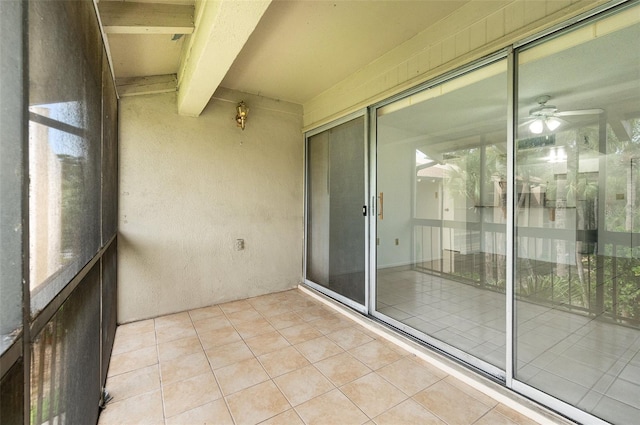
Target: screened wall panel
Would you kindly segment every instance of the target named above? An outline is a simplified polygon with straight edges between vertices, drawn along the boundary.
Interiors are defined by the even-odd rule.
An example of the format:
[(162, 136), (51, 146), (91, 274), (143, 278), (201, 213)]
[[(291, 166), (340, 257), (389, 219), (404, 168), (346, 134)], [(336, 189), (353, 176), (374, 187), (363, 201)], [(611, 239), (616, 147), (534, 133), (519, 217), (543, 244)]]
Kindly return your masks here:
[(101, 141), (102, 133), (102, 58), (101, 39), (93, 4), (87, 1), (60, 2), (32, 1), (29, 5), (29, 173), (30, 278), (32, 315), (38, 313), (100, 249)]
[(102, 349), (101, 382), (103, 386), (106, 381), (107, 373), (115, 336), (117, 321), (117, 241), (114, 241), (105, 252), (102, 258), (102, 324)]
[[(117, 231), (117, 99), (98, 25), (94, 1), (39, 1), (0, 2), (2, 71), (0, 154), (0, 211), (2, 218), (0, 268), (0, 324), (1, 342), (0, 423), (5, 424), (97, 423), (101, 389), (113, 344), (116, 322), (116, 289), (117, 269), (115, 235)], [(30, 301), (31, 316), (22, 314), (24, 299)], [(26, 341), (27, 352), (23, 352), (21, 342), (10, 344), (16, 335)], [(24, 232), (29, 235), (28, 241), (22, 242)], [(21, 48), (28, 41), (28, 51)]]
[(102, 182), (102, 244), (107, 243), (111, 237), (116, 235), (118, 215), (118, 173), (109, 171), (118, 169), (118, 101), (114, 83), (110, 71), (106, 53), (104, 51), (102, 73), (103, 81), (102, 94), (103, 92), (102, 103), (103, 112), (102, 133), (102, 142), (103, 146), (102, 157), (102, 169), (104, 170)]
[(23, 46), (22, 33), (23, 21), (22, 17), (24, 5), (19, 2), (0, 1), (0, 75), (2, 79), (0, 102), (0, 293), (0, 355), (11, 345), (22, 326), (22, 304), (23, 238), (24, 226), (22, 226), (23, 200), (23, 185), (25, 174), (23, 169), (25, 149), (24, 145), (23, 114), (24, 106), (23, 63), (21, 54)]
[(0, 380), (0, 424), (24, 424), (23, 413), (24, 393), (23, 378), (23, 360), (21, 357)]
[(101, 300), (100, 279), (100, 265), (96, 264), (60, 308), (39, 334), (35, 335), (31, 347), (31, 425), (48, 423), (89, 424), (97, 423), (101, 387), (100, 380), (101, 343), (100, 338), (100, 304)]

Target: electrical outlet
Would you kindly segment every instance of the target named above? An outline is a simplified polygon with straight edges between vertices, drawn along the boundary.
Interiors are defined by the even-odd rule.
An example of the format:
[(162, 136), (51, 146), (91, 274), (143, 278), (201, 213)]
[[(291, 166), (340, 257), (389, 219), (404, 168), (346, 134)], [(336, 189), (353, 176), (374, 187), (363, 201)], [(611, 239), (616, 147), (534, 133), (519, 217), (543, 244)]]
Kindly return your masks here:
[(235, 246), (236, 251), (239, 251), (244, 250), (244, 239), (236, 239)]
[(398, 246), (399, 244), (399, 240), (397, 237), (395, 240), (395, 245)]

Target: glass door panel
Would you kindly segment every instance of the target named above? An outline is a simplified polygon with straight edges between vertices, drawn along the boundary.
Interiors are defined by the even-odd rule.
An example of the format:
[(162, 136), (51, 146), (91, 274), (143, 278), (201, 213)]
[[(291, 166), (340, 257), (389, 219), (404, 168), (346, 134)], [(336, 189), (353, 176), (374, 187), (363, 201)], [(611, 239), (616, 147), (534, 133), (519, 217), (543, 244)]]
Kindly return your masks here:
[(365, 149), (364, 116), (354, 119), (311, 136), (307, 138), (307, 205), (306, 278), (308, 283), (317, 285), (356, 303), (365, 306), (365, 285), (366, 217), (363, 213), (363, 207), (366, 203), (365, 180)]
[(636, 423), (640, 414), (640, 214), (640, 51), (632, 40), (640, 40), (640, 8), (636, 6), (519, 53), (518, 118), (515, 172), (516, 201), (515, 310), (515, 379), (578, 408), (613, 423)]
[(377, 239), (376, 310), (382, 315), (431, 338), (430, 342), (457, 355), (480, 360), (479, 366), (492, 365), (491, 372), (505, 369), (506, 349), (505, 343), (506, 217), (507, 64), (503, 59), (431, 88), (377, 109), (377, 186), (378, 198)]

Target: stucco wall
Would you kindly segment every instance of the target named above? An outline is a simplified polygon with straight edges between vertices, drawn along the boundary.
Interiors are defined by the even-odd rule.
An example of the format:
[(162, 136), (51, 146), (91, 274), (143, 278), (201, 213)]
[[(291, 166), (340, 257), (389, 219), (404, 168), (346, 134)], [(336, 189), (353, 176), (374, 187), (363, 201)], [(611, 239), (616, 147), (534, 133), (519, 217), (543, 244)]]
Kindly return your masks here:
[[(177, 116), (175, 93), (124, 98), (120, 102), (120, 197), (118, 259), (119, 263), (118, 322), (122, 323), (291, 288), (301, 280), (303, 233), (303, 174), (302, 111), (300, 106), (226, 90), (220, 88), (199, 118)], [(244, 99), (250, 109), (246, 130), (242, 131), (234, 124), (235, 104)], [(235, 251), (235, 239), (245, 239), (245, 250)]]
[(395, 48), (337, 84), (304, 104), (304, 130), (311, 129), (380, 101), (409, 88), (500, 50), (526, 38), (603, 4), (606, 0), (498, 0), (494, 1), (470, 1), (450, 15)]

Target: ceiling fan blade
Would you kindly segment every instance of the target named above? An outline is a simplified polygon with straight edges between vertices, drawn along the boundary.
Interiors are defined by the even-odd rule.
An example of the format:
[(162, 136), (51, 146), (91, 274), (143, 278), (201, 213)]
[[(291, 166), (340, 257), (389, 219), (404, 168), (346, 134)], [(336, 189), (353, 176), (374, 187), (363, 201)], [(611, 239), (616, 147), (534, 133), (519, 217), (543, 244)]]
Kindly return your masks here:
[(588, 115), (595, 115), (603, 113), (605, 111), (602, 109), (597, 108), (595, 109), (574, 110), (568, 111), (564, 111), (558, 112), (554, 115), (556, 116), (567, 116)]

